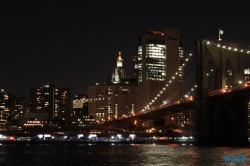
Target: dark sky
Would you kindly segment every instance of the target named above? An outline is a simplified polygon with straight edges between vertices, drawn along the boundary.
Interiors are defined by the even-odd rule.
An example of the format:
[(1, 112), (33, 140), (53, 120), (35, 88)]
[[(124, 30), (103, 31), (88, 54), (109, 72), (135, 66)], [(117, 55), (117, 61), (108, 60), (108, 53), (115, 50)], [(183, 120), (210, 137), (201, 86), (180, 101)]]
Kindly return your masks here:
[[(184, 38), (184, 49), (186, 57), (195, 49), (194, 40), (205, 38), (212, 39), (218, 39), (218, 29), (221, 28), (224, 32), (222, 38), (230, 40), (242, 40), (249, 44), (250, 36), (250, 13), (248, 1), (234, 1), (230, 0), (220, 1), (165, 0), (154, 0), (150, 1), (146, 0), (126, 1), (122, 0), (84, 1), (73, 1), (69, 0), (53, 1), (36, 0), (30, 1), (9, 1), (0, 1), (0, 56), (1, 68), (0, 87), (16, 95), (28, 96), (29, 91), (29, 87), (36, 85), (41, 86), (47, 83), (53, 83), (57, 86), (66, 85), (70, 86), (73, 94), (87, 93), (87, 87), (93, 83), (98, 82), (103, 82), (106, 78), (111, 75), (116, 65), (117, 54), (120, 50), (123, 56), (125, 69), (128, 75), (132, 75), (132, 56), (137, 55), (138, 37), (143, 34), (152, 29), (173, 28), (178, 28), (182, 37)], [(189, 68), (185, 73), (188, 76), (195, 67), (195, 58), (193, 58)]]

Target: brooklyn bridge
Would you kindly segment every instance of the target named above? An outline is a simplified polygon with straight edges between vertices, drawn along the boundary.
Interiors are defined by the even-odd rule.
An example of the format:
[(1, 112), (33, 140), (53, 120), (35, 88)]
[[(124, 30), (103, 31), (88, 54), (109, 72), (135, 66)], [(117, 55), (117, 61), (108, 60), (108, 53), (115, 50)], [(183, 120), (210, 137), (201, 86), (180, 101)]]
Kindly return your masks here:
[[(196, 76), (195, 95), (191, 97), (187, 96), (185, 100), (181, 99), (178, 101), (168, 101), (167, 103), (157, 106), (152, 107), (150, 106), (157, 98), (157, 96), (142, 110), (136, 115), (115, 120), (104, 123), (103, 126), (111, 128), (118, 128), (128, 130), (128, 129), (134, 132), (144, 132), (150, 127), (145, 127), (143, 126), (145, 122), (173, 114), (177, 112), (194, 110), (195, 116), (194, 140), (197, 145), (248, 145), (248, 110), (250, 98), (250, 85), (244, 74), (244, 57), (248, 56), (250, 52), (243, 42), (212, 41), (207, 39), (196, 40), (196, 52), (197, 56), (195, 72)], [(214, 64), (214, 73), (215, 77), (214, 82), (215, 90), (209, 91), (208, 69), (210, 60), (212, 60)], [(228, 61), (231, 63), (232, 68), (232, 72), (230, 85), (228, 85), (227, 65)], [(159, 94), (164, 93), (165, 87), (159, 93)], [(151, 128), (156, 126), (151, 125)]]

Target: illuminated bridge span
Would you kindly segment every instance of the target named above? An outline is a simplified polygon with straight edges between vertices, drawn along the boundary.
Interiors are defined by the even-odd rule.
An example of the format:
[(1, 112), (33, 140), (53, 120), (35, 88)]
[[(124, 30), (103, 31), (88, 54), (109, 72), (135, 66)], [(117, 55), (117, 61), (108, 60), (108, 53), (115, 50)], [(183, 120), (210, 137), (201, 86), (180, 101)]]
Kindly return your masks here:
[[(127, 122), (132, 122), (132, 123), (136, 120), (151, 120), (155, 118), (175, 113), (175, 112), (184, 111), (197, 108), (196, 107), (195, 102), (194, 100), (185, 100), (187, 101), (178, 102), (180, 101), (170, 103), (166, 105), (162, 104), (163, 105), (153, 107), (153, 109), (146, 111), (148, 112), (143, 112), (140, 114), (132, 116), (117, 120), (106, 122), (109, 123), (119, 123), (124, 124)], [(249, 98), (250, 98), (250, 93), (249, 95), (250, 89), (250, 83), (248, 82), (240, 86), (233, 88), (225, 88), (209, 92), (206, 98), (207, 100), (211, 100), (210, 105), (214, 105), (214, 100), (216, 100), (220, 101), (220, 98), (224, 98), (228, 99), (235, 98), (235, 96), (240, 97), (238, 100), (242, 99), (243, 101)], [(220, 105), (223, 103), (217, 103)]]
[[(144, 120), (166, 115), (172, 112), (191, 109), (195, 109), (195, 123), (196, 131), (195, 140), (198, 145), (248, 145), (248, 139), (247, 133), (248, 123), (248, 103), (250, 100), (250, 92), (249, 83), (241, 84), (245, 81), (244, 74), (244, 64), (243, 58), (245, 54), (250, 54), (250, 51), (246, 49), (244, 43), (240, 42), (211, 41), (204, 39), (196, 41), (197, 64), (196, 67), (196, 94), (193, 101), (175, 102), (172, 101), (171, 105), (166, 106), (162, 105), (152, 108), (154, 101), (158, 99), (158, 97), (170, 84), (174, 80), (169, 80), (169, 83), (159, 93), (145, 108), (144, 112), (136, 116), (124, 119), (108, 122), (111, 126), (123, 127), (127, 128), (128, 124), (140, 119)], [(218, 89), (210, 92), (208, 89), (208, 64), (211, 59), (214, 63), (215, 83), (215, 89)], [(230, 82), (226, 81), (228, 76), (227, 74), (228, 70), (225, 64), (229, 61), (231, 63), (232, 71)]]

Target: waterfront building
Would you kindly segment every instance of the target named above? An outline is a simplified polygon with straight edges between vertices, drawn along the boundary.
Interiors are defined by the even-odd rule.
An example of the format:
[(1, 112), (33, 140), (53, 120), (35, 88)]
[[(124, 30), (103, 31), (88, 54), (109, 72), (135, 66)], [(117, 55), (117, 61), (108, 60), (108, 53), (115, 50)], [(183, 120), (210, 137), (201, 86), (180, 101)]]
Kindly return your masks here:
[(31, 112), (27, 114), (25, 121), (23, 121), (22, 128), (28, 128), (32, 129), (37, 128), (42, 128), (48, 126), (47, 119), (48, 121), (47, 113), (37, 112)]
[(183, 44), (181, 39), (180, 34), (178, 29), (166, 28), (162, 30), (152, 30), (142, 35), (139, 39), (138, 55), (133, 58), (135, 73), (134, 75), (138, 77), (139, 110), (147, 109), (151, 109), (155, 106), (161, 105), (165, 102), (169, 102), (179, 100), (183, 97), (183, 90), (182, 86), (183, 80), (183, 62), (184, 58), (183, 51)]
[(129, 78), (125, 76), (125, 72), (123, 68), (123, 63), (121, 52), (119, 52), (117, 61), (117, 65), (114, 72), (113, 71), (112, 77), (108, 77), (104, 83), (96, 83), (88, 87), (88, 110), (89, 116), (92, 116), (101, 123), (107, 121), (121, 118), (123, 116), (129, 116), (135, 114), (138, 109), (138, 84), (137, 79), (133, 78)]
[(71, 93), (71, 88), (63, 86), (61, 87), (57, 87), (53, 84), (47, 84), (43, 86), (36, 86), (30, 87), (29, 106), (30, 112), (45, 113), (47, 114), (47, 117), (48, 123), (56, 121), (60, 121), (69, 122), (71, 121), (71, 112), (72, 108)]
[[(7, 130), (7, 128), (12, 128), (14, 124), (15, 125), (19, 125), (21, 121), (25, 115), (25, 110), (24, 97), (16, 96), (11, 93), (8, 93), (2, 89), (0, 93), (0, 130)], [(8, 126), (10, 127), (7, 127)]]
[(81, 120), (78, 124), (79, 127), (91, 127), (96, 126), (97, 122), (95, 118), (92, 116), (83, 116)]

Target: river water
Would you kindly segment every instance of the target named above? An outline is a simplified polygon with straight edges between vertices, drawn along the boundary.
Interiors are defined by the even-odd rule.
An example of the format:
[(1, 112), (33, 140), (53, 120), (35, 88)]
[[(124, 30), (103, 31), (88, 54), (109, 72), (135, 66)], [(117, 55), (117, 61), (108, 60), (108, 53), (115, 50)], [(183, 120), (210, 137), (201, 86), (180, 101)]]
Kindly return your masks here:
[[(60, 145), (56, 144), (43, 144), (39, 145), (33, 144), (4, 144), (0, 146), (0, 165), (74, 165), (146, 165), (162, 165), (195, 166), (199, 165), (210, 166), (217, 165), (215, 166), (236, 165), (250, 165), (250, 147), (241, 148), (239, 147), (201, 147), (190, 144), (107, 144), (103, 145), (93, 144), (64, 144)], [(233, 162), (224, 160), (224, 156), (244, 156), (244, 161), (239, 161)]]

